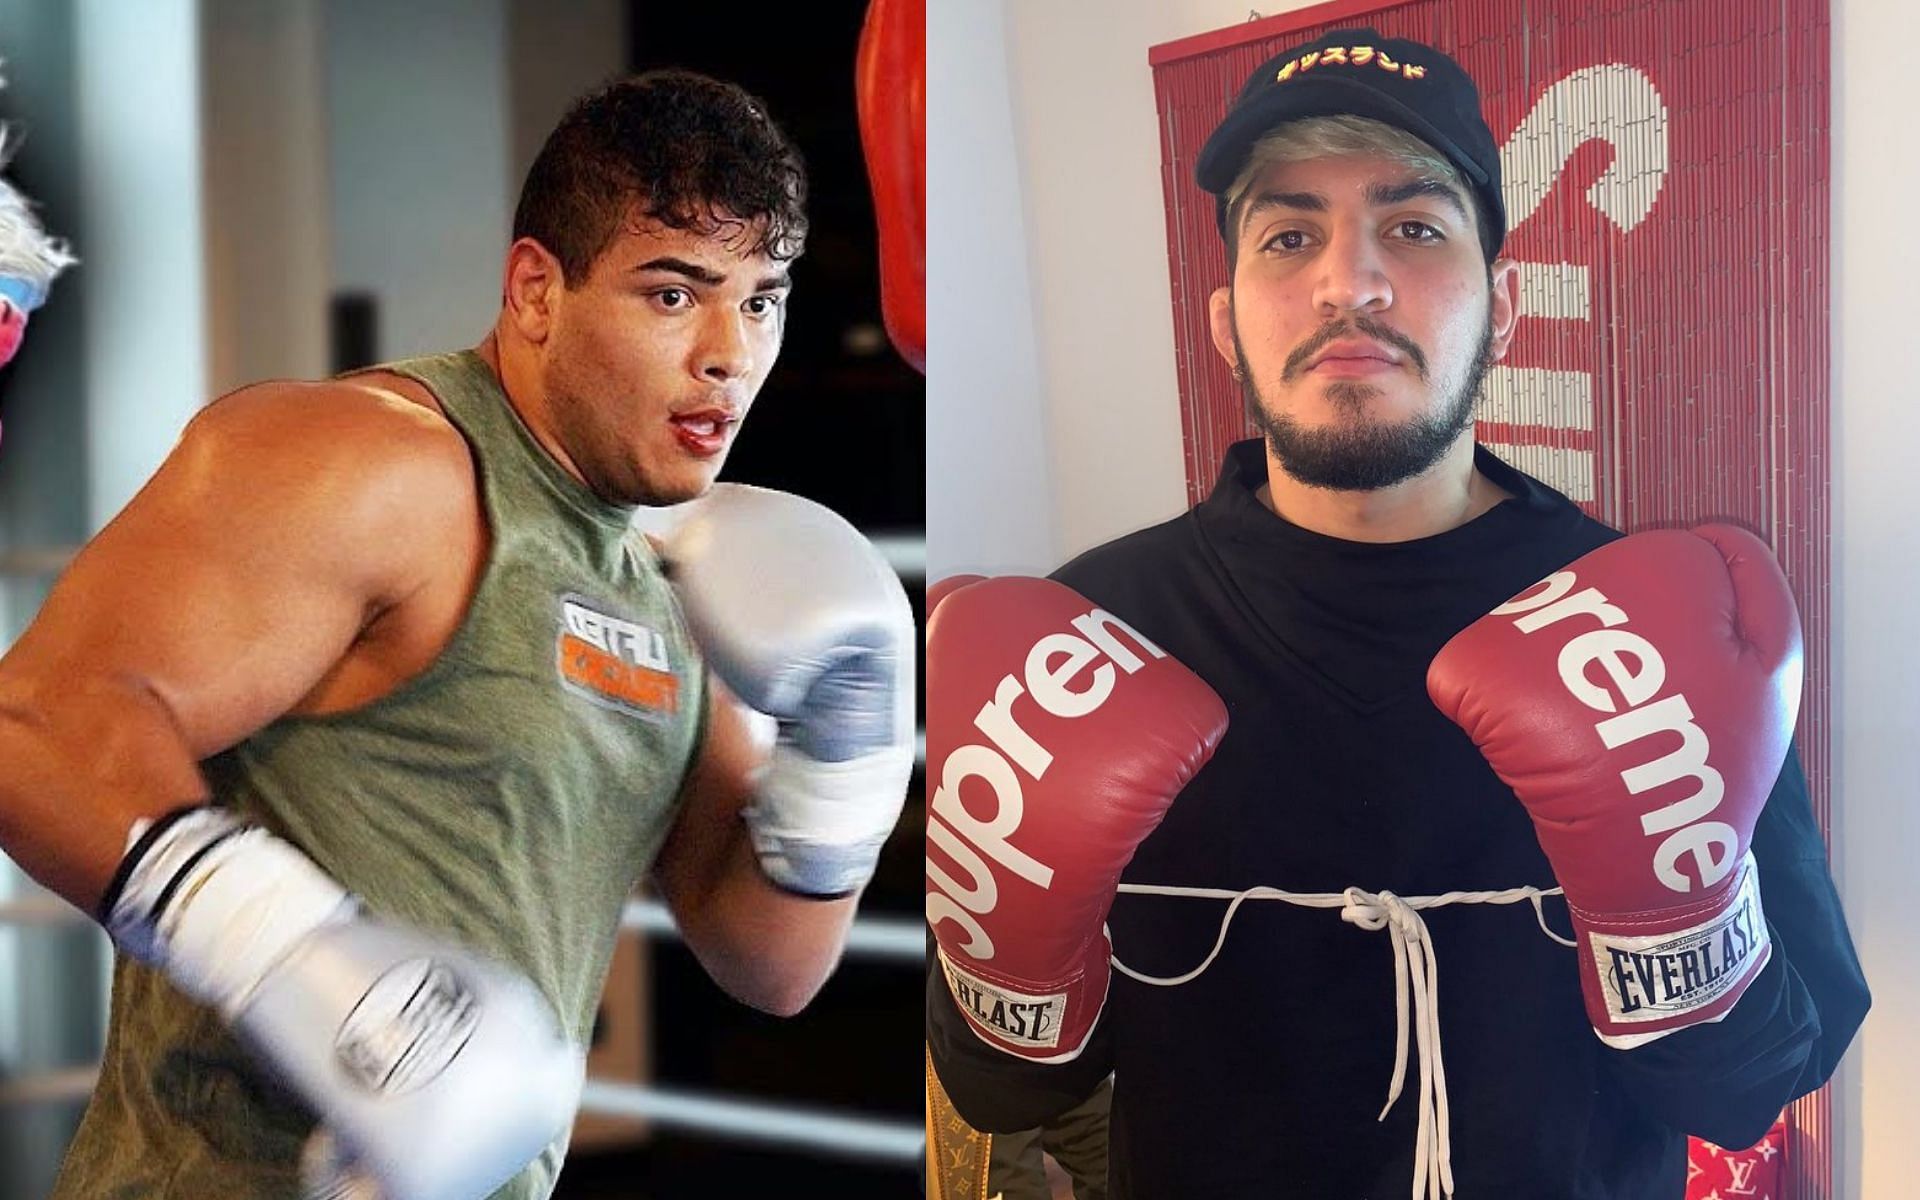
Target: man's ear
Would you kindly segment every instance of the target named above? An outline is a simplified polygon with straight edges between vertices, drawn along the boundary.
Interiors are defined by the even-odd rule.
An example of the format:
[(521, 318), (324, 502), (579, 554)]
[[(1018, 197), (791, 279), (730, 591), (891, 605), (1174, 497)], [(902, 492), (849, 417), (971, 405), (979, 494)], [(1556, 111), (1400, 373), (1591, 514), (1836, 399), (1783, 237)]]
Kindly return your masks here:
[(545, 341), (550, 331), (554, 312), (564, 290), (564, 274), (558, 259), (534, 238), (524, 237), (515, 241), (508, 250), (504, 267), (503, 303), (515, 328), (526, 341), (537, 344)]
[(1503, 257), (1496, 259), (1489, 269), (1491, 286), (1489, 319), (1491, 332), (1489, 352), (1493, 361), (1501, 361), (1509, 349), (1517, 324), (1518, 314), (1519, 263), (1512, 259)]
[(1236, 367), (1238, 360), (1235, 342), (1233, 322), (1233, 299), (1231, 286), (1224, 286), (1214, 290), (1209, 299), (1209, 322), (1211, 337), (1216, 350), (1230, 368)]

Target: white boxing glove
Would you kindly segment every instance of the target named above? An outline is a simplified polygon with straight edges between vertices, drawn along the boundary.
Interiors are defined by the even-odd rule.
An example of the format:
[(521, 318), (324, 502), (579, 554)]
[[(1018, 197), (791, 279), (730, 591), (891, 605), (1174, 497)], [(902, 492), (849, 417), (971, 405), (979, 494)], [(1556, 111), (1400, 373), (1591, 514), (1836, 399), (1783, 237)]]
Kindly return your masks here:
[(568, 1042), (543, 995), (519, 973), (419, 932), (366, 917), (353, 897), (295, 847), (221, 809), (201, 806), (134, 829), (129, 850), (102, 905), (103, 921), (122, 951), (164, 972), (183, 993), (220, 1011), (237, 1033), (314, 1111), (324, 1129), (305, 1166), (309, 1195), (376, 1195), (382, 1200), (483, 1200), (566, 1132), (576, 1114), (585, 1056)]
[(690, 506), (661, 542), (662, 555), (694, 636), (715, 672), (745, 704), (779, 722), (771, 763), (744, 815), (763, 870), (776, 885), (795, 894), (833, 898), (857, 891), (871, 878), (882, 846), (899, 819), (914, 766), (915, 657), (918, 643), (910, 603), (893, 569), (861, 534), (837, 514), (811, 501), (778, 491), (722, 483)]

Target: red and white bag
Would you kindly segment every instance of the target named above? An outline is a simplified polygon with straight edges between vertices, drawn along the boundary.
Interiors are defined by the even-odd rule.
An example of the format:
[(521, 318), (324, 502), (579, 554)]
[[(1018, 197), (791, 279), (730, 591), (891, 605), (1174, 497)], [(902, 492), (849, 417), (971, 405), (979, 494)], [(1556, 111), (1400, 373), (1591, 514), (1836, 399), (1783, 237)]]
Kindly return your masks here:
[(1751, 1197), (1755, 1200), (1780, 1200), (1785, 1160), (1786, 1122), (1784, 1112), (1757, 1144), (1744, 1150), (1728, 1150), (1697, 1138), (1689, 1139), (1688, 1179), (1685, 1200), (1733, 1200), (1738, 1197)]

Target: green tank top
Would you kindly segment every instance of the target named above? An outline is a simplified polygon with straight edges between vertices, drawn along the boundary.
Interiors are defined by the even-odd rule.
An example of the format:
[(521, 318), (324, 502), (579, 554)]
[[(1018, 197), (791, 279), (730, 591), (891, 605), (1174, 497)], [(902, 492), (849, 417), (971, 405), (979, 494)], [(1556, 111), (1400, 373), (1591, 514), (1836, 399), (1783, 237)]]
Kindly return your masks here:
[[(447, 936), (520, 969), (543, 991), (579, 1045), (588, 1043), (624, 900), (654, 859), (677, 811), (678, 794), (705, 724), (704, 672), (650, 546), (631, 526), (630, 510), (601, 501), (554, 463), (519, 420), (488, 364), (467, 351), (385, 366), (430, 388), (471, 447), (491, 533), (489, 560), (461, 627), (432, 666), (385, 697), (347, 714), (283, 718), (203, 765), (217, 800), (285, 836), (381, 915)], [(227, 1031), (217, 1015), (183, 998), (161, 975), (121, 957), (115, 964), (112, 1012), (100, 1080), (65, 1162), (54, 1200), (204, 1200), (208, 1197), (298, 1198), (297, 1157), (314, 1121)], [(495, 1196), (495, 1200), (536, 1200), (550, 1195), (565, 1145), (558, 1144)]]

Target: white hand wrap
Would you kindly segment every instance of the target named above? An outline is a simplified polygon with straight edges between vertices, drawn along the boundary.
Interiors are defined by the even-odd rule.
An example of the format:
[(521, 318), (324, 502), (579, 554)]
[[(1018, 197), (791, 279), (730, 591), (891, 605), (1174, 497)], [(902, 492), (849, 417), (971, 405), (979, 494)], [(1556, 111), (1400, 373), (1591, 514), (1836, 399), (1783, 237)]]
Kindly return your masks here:
[(319, 927), (354, 917), (358, 907), (350, 895), (296, 848), (218, 808), (201, 807), (154, 822), (140, 822), (131, 830), (121, 883), (104, 921), (111, 936), (130, 957), (162, 969), (185, 994), (233, 1018), (272, 967)]

